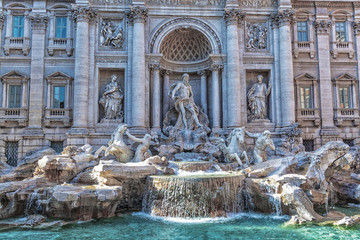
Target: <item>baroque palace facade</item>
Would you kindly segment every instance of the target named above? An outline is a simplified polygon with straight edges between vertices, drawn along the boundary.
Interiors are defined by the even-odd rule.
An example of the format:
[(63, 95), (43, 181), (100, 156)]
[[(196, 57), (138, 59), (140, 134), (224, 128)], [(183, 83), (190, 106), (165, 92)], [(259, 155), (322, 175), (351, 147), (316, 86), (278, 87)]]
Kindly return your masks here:
[(148, 130), (160, 132), (167, 112), (174, 104), (169, 95), (172, 85), (181, 78), (184, 73), (188, 73), (196, 105), (209, 117), (209, 125), (213, 133), (227, 133), (235, 127), (244, 126), (254, 133), (269, 129), (275, 137), (281, 135), (281, 130), (297, 121), (303, 132), (302, 139), (308, 151), (334, 140), (342, 140), (350, 145), (359, 144), (359, 89), (358, 82), (360, 71), (360, 1), (280, 0), (42, 0), (0, 0), (0, 76), (1, 80), (0, 117), (0, 153), (7, 156), (11, 164), (15, 165), (18, 158), (39, 147), (51, 146), (60, 152), (65, 145), (81, 145), (88, 143), (95, 147), (106, 144), (111, 134), (119, 123), (126, 122), (133, 134), (143, 134)]

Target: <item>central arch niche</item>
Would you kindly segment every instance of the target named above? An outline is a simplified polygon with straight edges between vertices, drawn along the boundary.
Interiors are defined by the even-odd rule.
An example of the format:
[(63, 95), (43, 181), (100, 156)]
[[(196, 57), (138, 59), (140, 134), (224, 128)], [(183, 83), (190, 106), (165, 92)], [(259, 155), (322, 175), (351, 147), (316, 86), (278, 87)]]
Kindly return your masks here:
[(212, 48), (210, 43), (206, 36), (199, 31), (195, 29), (191, 28), (180, 28), (176, 29), (167, 35), (162, 42), (160, 48), (160, 53), (162, 53), (164, 59), (175, 62), (180, 62), (197, 61), (201, 61), (207, 59), (212, 52)]

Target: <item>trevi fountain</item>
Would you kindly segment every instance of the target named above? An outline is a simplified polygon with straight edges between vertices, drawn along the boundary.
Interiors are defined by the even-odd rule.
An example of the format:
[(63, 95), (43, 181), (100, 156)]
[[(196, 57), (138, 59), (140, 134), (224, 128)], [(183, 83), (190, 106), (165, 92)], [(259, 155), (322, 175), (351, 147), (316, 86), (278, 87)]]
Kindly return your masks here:
[[(287, 128), (282, 146), (275, 146), (269, 131), (257, 133), (247, 131), (245, 127), (236, 128), (226, 137), (219, 132), (213, 133), (208, 126), (208, 117), (194, 102), (192, 88), (189, 84), (189, 74), (183, 74), (182, 79), (172, 85), (169, 91), (169, 98), (175, 103), (166, 115), (161, 133), (150, 132), (142, 136), (135, 137), (124, 122), (114, 130), (108, 145), (95, 149), (89, 143), (79, 148), (68, 145), (60, 155), (54, 154), (54, 149), (46, 148), (29, 154), (15, 167), (7, 165), (5, 161), (1, 161), (0, 208), (0, 239), (23, 239), (28, 237), (40, 239), (278, 239), (358, 239), (360, 231), (357, 225), (360, 221), (360, 156), (358, 148), (352, 149), (343, 142), (330, 142), (312, 152), (306, 152), (298, 139), (302, 135), (296, 123)], [(249, 92), (249, 105), (253, 106), (253, 118), (261, 118), (266, 108), (264, 100), (270, 89), (263, 86), (259, 75), (258, 82)], [(104, 103), (108, 109), (105, 116), (120, 115), (121, 108), (116, 101), (108, 98)], [(254, 141), (253, 147), (247, 147), (247, 139)], [(121, 98), (120, 94), (115, 94), (115, 98)]]

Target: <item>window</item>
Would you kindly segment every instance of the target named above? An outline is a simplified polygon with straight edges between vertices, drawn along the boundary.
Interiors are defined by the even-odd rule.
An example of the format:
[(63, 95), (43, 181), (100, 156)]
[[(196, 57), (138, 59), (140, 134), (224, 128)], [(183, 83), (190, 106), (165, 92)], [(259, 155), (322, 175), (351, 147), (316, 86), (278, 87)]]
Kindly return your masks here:
[(54, 86), (53, 89), (53, 108), (65, 108), (65, 86)]
[(336, 22), (335, 25), (336, 37), (336, 41), (339, 42), (345, 42), (347, 41), (346, 34), (346, 22)]
[(349, 108), (351, 107), (350, 102), (350, 98), (351, 94), (350, 91), (350, 87), (339, 87), (339, 98), (340, 108)]
[(305, 148), (305, 151), (310, 152), (310, 151), (314, 151), (314, 140), (303, 140), (303, 144)]
[(24, 36), (24, 16), (13, 16), (12, 31), (12, 37), (19, 37), (19, 38)]
[(5, 144), (5, 155), (7, 159), (7, 163), (12, 166), (17, 166), (18, 154), (18, 142), (16, 141), (7, 141)]
[(51, 141), (51, 145), (50, 145), (52, 149), (53, 149), (57, 152), (55, 153), (61, 153), (63, 150), (63, 141)]
[(313, 108), (312, 99), (312, 91), (311, 86), (306, 86), (308, 87), (300, 87), (300, 107), (304, 109), (309, 109)]
[(20, 108), (21, 104), (21, 85), (9, 85), (9, 93), (8, 104), (8, 108)]
[(300, 42), (304, 42), (309, 41), (308, 38), (308, 30), (307, 21), (298, 21), (297, 23), (297, 27), (298, 41)]
[(54, 37), (59, 38), (66, 38), (67, 28), (67, 17), (56, 17), (56, 36)]

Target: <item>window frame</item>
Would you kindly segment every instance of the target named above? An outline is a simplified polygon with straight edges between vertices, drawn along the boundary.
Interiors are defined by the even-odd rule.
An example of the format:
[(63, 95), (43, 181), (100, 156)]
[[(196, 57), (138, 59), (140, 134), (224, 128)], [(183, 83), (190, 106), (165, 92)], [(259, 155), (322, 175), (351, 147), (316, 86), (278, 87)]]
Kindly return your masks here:
[[(344, 42), (342, 43), (348, 42), (348, 36), (347, 31), (348, 33), (347, 26), (347, 22), (345, 21), (336, 21), (335, 24), (335, 41), (338, 42)], [(344, 39), (342, 40), (338, 40), (338, 33), (343, 33), (344, 37), (343, 35)], [(342, 28), (344, 28), (344, 31), (338, 31), (338, 26), (336, 25), (341, 24), (339, 23), (343, 24)]]
[[(308, 24), (309, 25), (307, 20), (299, 20), (301, 21), (297, 21), (296, 24), (297, 40), (299, 42), (309, 42), (309, 28)], [(306, 31), (299, 31), (299, 23), (305, 23), (305, 26), (300, 26), (301, 28), (306, 27)], [(300, 41), (299, 38), (299, 33), (305, 33), (305, 35), (301, 34), (300, 36), (306, 36), (306, 40), (301, 39)]]
[[(51, 108), (54, 109), (64, 109), (67, 104), (68, 106), (68, 103), (66, 101), (66, 85), (62, 84), (54, 84), (53, 83), (51, 91), (52, 90)], [(55, 88), (63, 88), (63, 106), (61, 106), (61, 99), (60, 100), (58, 106), (60, 107), (55, 106), (55, 96), (58, 95), (55, 91)], [(61, 97), (61, 92), (59, 92), (59, 93), (60, 99)]]
[[(7, 108), (21, 108), (22, 102), (22, 85), (18, 84), (9, 84), (8, 87), (8, 95), (7, 104)], [(15, 98), (16, 99), (11, 99), (12, 97), (11, 89), (18, 89), (18, 91), (13, 95)], [(13, 101), (13, 105), (12, 103)]]
[[(55, 15), (55, 35), (54, 37), (58, 39), (64, 38), (68, 38), (67, 34), (68, 30), (67, 27), (68, 29), (68, 16), (60, 15)], [(65, 26), (61, 25), (62, 26), (58, 26), (58, 19), (62, 19), (66, 21), (63, 22), (65, 22)], [(58, 36), (58, 30), (60, 27), (61, 31), (60, 36)], [(63, 33), (65, 33), (65, 36), (63, 36)]]
[[(22, 38), (24, 37), (25, 27), (25, 16), (23, 15), (13, 15), (12, 18), (12, 30), (11, 37), (16, 38)], [(22, 17), (22, 25), (15, 25), (15, 19), (20, 18), (18, 17)], [(18, 35), (17, 33), (18, 36), (15, 36), (14, 30), (21, 28), (21, 31), (17, 31)], [(19, 34), (20, 33), (22, 34)]]

